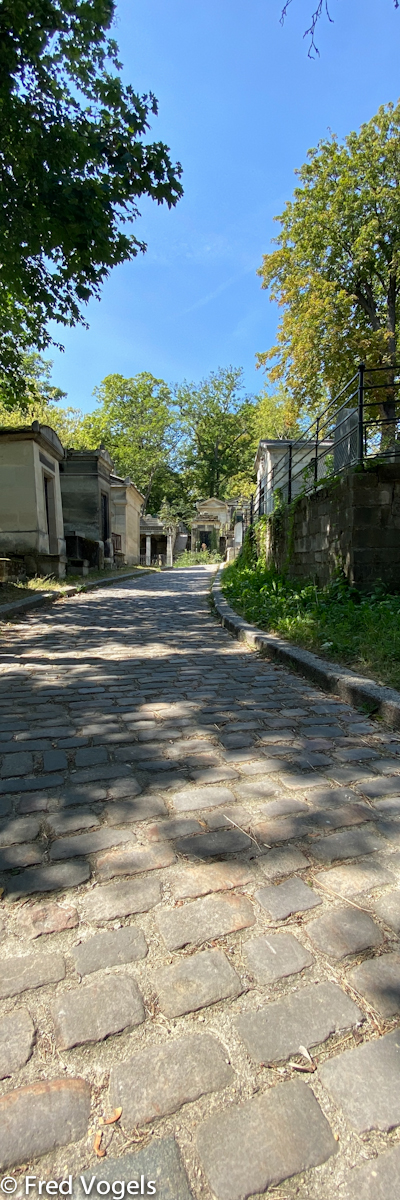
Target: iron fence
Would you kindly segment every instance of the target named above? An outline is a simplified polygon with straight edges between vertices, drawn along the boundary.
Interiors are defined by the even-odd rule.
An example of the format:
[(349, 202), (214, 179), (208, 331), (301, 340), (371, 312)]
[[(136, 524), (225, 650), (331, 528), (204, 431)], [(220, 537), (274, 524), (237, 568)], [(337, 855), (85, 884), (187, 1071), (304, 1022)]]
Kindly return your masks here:
[(363, 468), (366, 462), (372, 459), (391, 461), (400, 458), (400, 439), (399, 435), (400, 415), (400, 369), (387, 366), (369, 367), (361, 363), (356, 373), (340, 392), (295, 440), (282, 443), (282, 454), (278, 443), (269, 443), (273, 447), (267, 469), (251, 500), (250, 523), (265, 513), (271, 512), (281, 503), (290, 503), (298, 494), (309, 494), (333, 476), (352, 466)]

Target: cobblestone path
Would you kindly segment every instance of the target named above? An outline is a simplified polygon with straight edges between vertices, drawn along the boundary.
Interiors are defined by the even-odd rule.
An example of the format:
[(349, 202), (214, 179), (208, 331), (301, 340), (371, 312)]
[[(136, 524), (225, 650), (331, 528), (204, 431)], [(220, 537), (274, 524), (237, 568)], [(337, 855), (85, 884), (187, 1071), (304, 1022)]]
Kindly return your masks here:
[(208, 608), (209, 571), (195, 569), (151, 576), (69, 599), (4, 629), (0, 682), (0, 939), (0, 1175), (60, 1180), (69, 1173), (109, 1180), (155, 1181), (157, 1200), (239, 1200), (272, 1192), (276, 1200), (391, 1200), (400, 1195), (400, 738), (230, 639)]

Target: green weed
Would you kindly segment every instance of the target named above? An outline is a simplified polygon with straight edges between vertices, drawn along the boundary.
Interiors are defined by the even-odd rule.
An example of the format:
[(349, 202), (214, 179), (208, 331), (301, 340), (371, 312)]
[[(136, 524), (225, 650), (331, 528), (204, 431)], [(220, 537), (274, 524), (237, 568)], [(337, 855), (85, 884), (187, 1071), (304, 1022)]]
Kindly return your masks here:
[(266, 567), (265, 560), (247, 555), (240, 557), (223, 571), (222, 586), (225, 597), (232, 607), (248, 620), (263, 629), (278, 632), (289, 640), (332, 660), (347, 665), (385, 685), (400, 688), (400, 595), (388, 593), (383, 583), (376, 584), (372, 592), (367, 595), (348, 585), (343, 577), (339, 575), (325, 587), (292, 580)]
[(213, 550), (209, 551), (206, 551), (184, 551), (176, 560), (173, 564), (175, 568), (188, 567), (196, 565), (202, 565), (222, 562), (222, 555)]

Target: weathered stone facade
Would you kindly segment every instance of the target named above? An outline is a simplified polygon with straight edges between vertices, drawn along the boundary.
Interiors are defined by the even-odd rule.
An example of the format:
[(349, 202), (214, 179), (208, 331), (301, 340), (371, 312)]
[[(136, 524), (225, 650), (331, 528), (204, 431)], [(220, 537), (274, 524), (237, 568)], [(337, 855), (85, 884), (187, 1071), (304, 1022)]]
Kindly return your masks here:
[(114, 561), (132, 565), (140, 562), (140, 517), (144, 498), (130, 478), (122, 478), (113, 472), (110, 476), (111, 492), (111, 522), (114, 553)]
[(0, 430), (0, 555), (8, 556), (10, 574), (54, 574), (60, 577), (65, 576), (66, 552), (60, 484), (60, 471), (64, 458), (64, 449), (56, 433), (48, 426), (35, 421), (29, 427), (7, 427)]
[(80, 559), (86, 559), (91, 567), (101, 567), (112, 564), (113, 558), (110, 514), (111, 502), (111, 488), (110, 477), (112, 469), (112, 461), (107, 451), (102, 447), (96, 450), (83, 450), (67, 449), (60, 476), (64, 525), (68, 559), (76, 566)]
[(320, 486), (314, 494), (297, 498), (293, 504), (274, 513), (268, 520), (266, 539), (268, 562), (278, 570), (300, 579), (311, 579), (321, 585), (326, 584), (338, 568), (342, 568), (349, 583), (366, 590), (381, 578), (389, 588), (400, 589), (400, 461), (367, 466), (363, 471), (352, 468), (337, 477), (327, 486)]
[(192, 549), (200, 549), (202, 545), (206, 545), (208, 549), (219, 549), (223, 539), (223, 550), (225, 550), (226, 535), (230, 524), (230, 510), (228, 502), (213, 497), (196, 502), (197, 515), (191, 524), (191, 541)]

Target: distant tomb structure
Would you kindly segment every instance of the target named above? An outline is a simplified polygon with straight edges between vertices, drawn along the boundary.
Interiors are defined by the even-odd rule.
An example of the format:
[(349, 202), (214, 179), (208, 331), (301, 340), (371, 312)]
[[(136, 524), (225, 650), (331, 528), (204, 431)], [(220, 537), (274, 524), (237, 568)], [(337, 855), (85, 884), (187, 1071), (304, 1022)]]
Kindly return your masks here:
[(213, 497), (196, 502), (197, 514), (192, 522), (191, 529), (191, 545), (193, 550), (200, 550), (203, 546), (210, 550), (216, 550), (225, 555), (227, 533), (230, 528), (230, 509), (229, 502)]
[(163, 523), (158, 517), (148, 514), (141, 517), (140, 526), (140, 564), (147, 566), (156, 565), (165, 566), (167, 562), (168, 536)]

